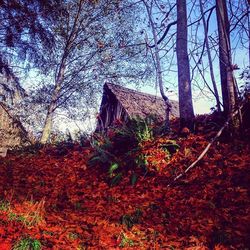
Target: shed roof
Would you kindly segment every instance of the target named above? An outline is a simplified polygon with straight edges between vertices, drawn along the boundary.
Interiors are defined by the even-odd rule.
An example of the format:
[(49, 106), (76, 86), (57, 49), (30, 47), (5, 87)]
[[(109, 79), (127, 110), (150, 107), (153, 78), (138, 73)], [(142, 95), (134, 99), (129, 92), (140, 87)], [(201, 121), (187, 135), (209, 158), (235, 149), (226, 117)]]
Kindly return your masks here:
[[(138, 116), (145, 119), (148, 115), (155, 115), (163, 120), (165, 119), (165, 104), (162, 98), (157, 96), (141, 92), (127, 88), (114, 84), (106, 83), (104, 87), (110, 90), (116, 97), (126, 111), (129, 117), (134, 117)], [(177, 101), (170, 100), (172, 107), (170, 113), (170, 118), (179, 117), (179, 110)]]

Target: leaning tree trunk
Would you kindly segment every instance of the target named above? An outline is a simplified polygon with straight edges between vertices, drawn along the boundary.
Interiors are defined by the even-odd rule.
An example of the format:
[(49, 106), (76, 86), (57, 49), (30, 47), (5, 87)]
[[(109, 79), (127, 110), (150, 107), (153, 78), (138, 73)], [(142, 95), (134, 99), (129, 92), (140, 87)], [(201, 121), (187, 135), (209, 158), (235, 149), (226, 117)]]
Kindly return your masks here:
[(180, 128), (187, 127), (193, 131), (193, 126), (194, 114), (192, 100), (191, 82), (190, 77), (190, 70), (188, 54), (187, 43), (187, 17), (186, 4), (186, 0), (177, 0), (177, 49), (177, 56), (178, 78), (179, 101), (180, 121)]
[(233, 72), (231, 54), (231, 50), (229, 32), (230, 27), (229, 25), (227, 9), (226, 2), (225, 0), (216, 0), (216, 8), (217, 20), (219, 40), (219, 58), (220, 70), (221, 84), (223, 101), (224, 111), (225, 115), (230, 117), (235, 109), (236, 103), (236, 95)]
[(162, 70), (160, 58), (160, 54), (159, 56), (160, 51), (159, 49), (157, 35), (155, 25), (153, 21), (152, 16), (151, 10), (146, 1), (143, 1), (148, 13), (149, 21), (152, 31), (153, 35), (154, 47), (154, 52), (156, 68), (156, 74), (159, 86), (160, 92), (165, 104), (165, 111), (166, 115), (165, 120), (165, 130), (168, 131), (169, 131), (170, 127), (170, 120), (169, 116), (170, 116), (171, 105), (169, 100), (164, 91), (163, 83)]
[(43, 129), (42, 135), (40, 141), (40, 143), (44, 144), (48, 142), (51, 132), (52, 128), (54, 112), (57, 106), (57, 102), (61, 92), (61, 86), (64, 76), (65, 67), (66, 66), (62, 65), (58, 74), (58, 75), (55, 86), (52, 96), (51, 101), (48, 108), (44, 126)]

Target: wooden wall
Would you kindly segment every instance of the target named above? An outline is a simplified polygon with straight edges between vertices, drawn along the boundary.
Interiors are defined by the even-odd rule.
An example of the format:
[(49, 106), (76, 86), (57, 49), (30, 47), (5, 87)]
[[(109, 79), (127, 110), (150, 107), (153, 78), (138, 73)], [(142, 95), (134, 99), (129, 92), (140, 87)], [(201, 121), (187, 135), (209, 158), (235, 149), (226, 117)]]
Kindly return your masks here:
[(9, 148), (19, 146), (22, 144), (25, 133), (25, 132), (19, 122), (12, 118), (6, 109), (5, 106), (0, 104), (0, 147), (3, 148)]

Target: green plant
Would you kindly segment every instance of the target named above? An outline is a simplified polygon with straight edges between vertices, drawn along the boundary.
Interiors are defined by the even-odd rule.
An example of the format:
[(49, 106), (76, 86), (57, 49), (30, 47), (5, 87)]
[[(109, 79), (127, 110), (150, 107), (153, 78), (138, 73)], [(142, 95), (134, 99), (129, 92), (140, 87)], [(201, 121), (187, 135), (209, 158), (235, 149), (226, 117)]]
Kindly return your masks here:
[(130, 119), (124, 126), (117, 131), (119, 135), (125, 137), (129, 139), (129, 137), (131, 141), (135, 140), (138, 144), (142, 143), (144, 141), (152, 140), (154, 136), (153, 135), (153, 131), (152, 126), (153, 128), (153, 123), (152, 119), (149, 118), (143, 119), (139, 117), (135, 117), (135, 118)]
[(34, 202), (32, 201), (27, 203), (27, 212), (21, 215), (25, 218), (24, 219), (23, 222), (25, 226), (30, 227), (38, 225), (39, 223), (43, 221), (43, 217), (45, 201), (43, 198), (42, 200), (38, 202)]
[(152, 130), (147, 123), (146, 120), (137, 120), (136, 122), (137, 126), (135, 132), (136, 137), (139, 143), (145, 141), (152, 140), (153, 138), (153, 134)]
[(8, 217), (9, 220), (12, 221), (23, 221), (23, 217), (20, 218), (20, 216), (13, 212), (9, 212)]
[[(92, 136), (91, 143), (94, 152), (89, 161), (89, 166), (94, 166), (99, 165), (107, 171), (108, 181), (111, 186), (117, 185), (121, 181), (123, 176), (130, 177), (131, 184), (133, 185), (137, 182), (140, 171), (145, 176), (149, 170), (158, 169), (159, 162), (162, 162), (162, 159), (157, 156), (163, 157), (165, 151), (165, 159), (169, 159), (171, 154), (177, 151), (179, 146), (173, 141), (168, 141), (160, 147), (157, 143), (156, 150), (152, 151), (149, 146), (153, 142), (155, 122), (154, 118), (150, 117), (143, 119), (138, 117), (130, 119), (127, 123), (124, 123), (109, 129), (106, 134), (104, 133), (96, 133)], [(150, 156), (150, 164), (148, 162)]]
[(71, 232), (70, 232), (68, 236), (69, 239), (71, 240), (75, 240), (79, 238), (79, 235), (77, 233)]
[(134, 186), (137, 181), (138, 177), (135, 173), (132, 173), (131, 178), (131, 185)]
[(117, 174), (112, 178), (110, 182), (111, 186), (117, 185), (121, 180), (122, 178), (122, 173), (119, 173)]
[(94, 149), (94, 153), (88, 162), (90, 166), (94, 166), (99, 163), (105, 164), (109, 164), (116, 159), (115, 155), (114, 155), (111, 153), (113, 149), (112, 144), (110, 140), (107, 136), (100, 134), (95, 134), (94, 138), (92, 138), (91, 143), (92, 148)]
[(126, 235), (125, 233), (121, 233), (120, 238), (121, 236), (121, 241), (119, 245), (119, 247), (128, 247), (126, 246), (130, 247), (134, 246), (134, 244), (133, 240), (129, 239)]
[(95, 151), (93, 155), (89, 161), (89, 166), (93, 166), (99, 163), (102, 163), (102, 166), (108, 168), (108, 174), (110, 181), (110, 185), (112, 186), (117, 185), (120, 181), (122, 177), (122, 173), (120, 172), (116, 173), (116, 171), (122, 164), (122, 163), (117, 156), (113, 154), (114, 149), (114, 145), (113, 144), (107, 136), (100, 134), (96, 134), (94, 139), (92, 140), (91, 144)]
[(41, 218), (35, 214), (29, 214), (29, 216), (21, 215), (19, 215), (13, 212), (10, 212), (8, 215), (9, 220), (12, 221), (22, 222), (25, 226), (30, 227), (34, 225), (35, 225), (40, 222)]
[(147, 170), (148, 162), (147, 157), (148, 156), (142, 153), (141, 153), (135, 158), (135, 162), (137, 166), (145, 170), (146, 172)]
[(115, 173), (115, 171), (119, 168), (119, 164), (117, 163), (112, 163), (109, 168), (108, 173), (110, 178), (111, 178), (110, 182), (111, 186), (117, 185), (121, 180), (122, 176), (122, 173), (121, 172)]
[(109, 171), (108, 172), (110, 177), (113, 177), (115, 175), (114, 172), (116, 170), (119, 168), (119, 164), (117, 163), (112, 163), (110, 167), (109, 166)]
[(42, 249), (42, 245), (40, 241), (35, 239), (33, 239), (29, 237), (21, 239), (17, 242), (16, 242), (13, 248), (13, 250), (38, 250)]
[(36, 203), (30, 202), (23, 203), (27, 206), (28, 206), (25, 213), (18, 214), (14, 212), (14, 210), (9, 209), (8, 215), (8, 219), (11, 221), (13, 221), (22, 222), (26, 227), (30, 227), (38, 225), (39, 223), (43, 221), (42, 216), (42, 215), (44, 208), (44, 199), (43, 199), (39, 202), (34, 202)]
[(32, 212), (31, 212), (27, 214), (22, 216), (23, 218), (23, 220), (22, 220), (25, 225), (25, 226), (30, 227), (34, 226), (38, 224), (42, 221), (42, 218), (39, 212), (34, 211)]
[(126, 225), (129, 230), (133, 228), (132, 227), (136, 224), (138, 224), (142, 215), (142, 211), (140, 209), (136, 209), (132, 214), (126, 214), (121, 217), (121, 224)]
[(8, 201), (2, 200), (0, 202), (0, 211), (8, 211), (10, 208), (10, 203)]

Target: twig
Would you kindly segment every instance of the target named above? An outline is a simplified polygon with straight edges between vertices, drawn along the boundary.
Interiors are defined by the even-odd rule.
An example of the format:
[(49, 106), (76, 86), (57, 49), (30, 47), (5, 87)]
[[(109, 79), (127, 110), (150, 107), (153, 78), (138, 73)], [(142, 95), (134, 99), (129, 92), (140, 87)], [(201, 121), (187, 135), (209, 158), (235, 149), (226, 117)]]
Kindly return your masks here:
[(168, 184), (167, 187), (171, 186), (174, 182), (184, 176), (188, 171), (196, 166), (199, 161), (203, 158), (210, 148), (215, 141), (219, 138), (223, 131), (229, 124), (230, 120), (241, 110), (244, 105), (246, 101), (243, 101), (241, 105), (239, 107), (233, 114), (230, 118), (227, 119), (227, 120), (221, 128), (217, 133), (216, 135), (206, 147), (202, 152), (198, 158), (188, 167), (185, 170), (185, 171), (174, 178), (173, 181)]

